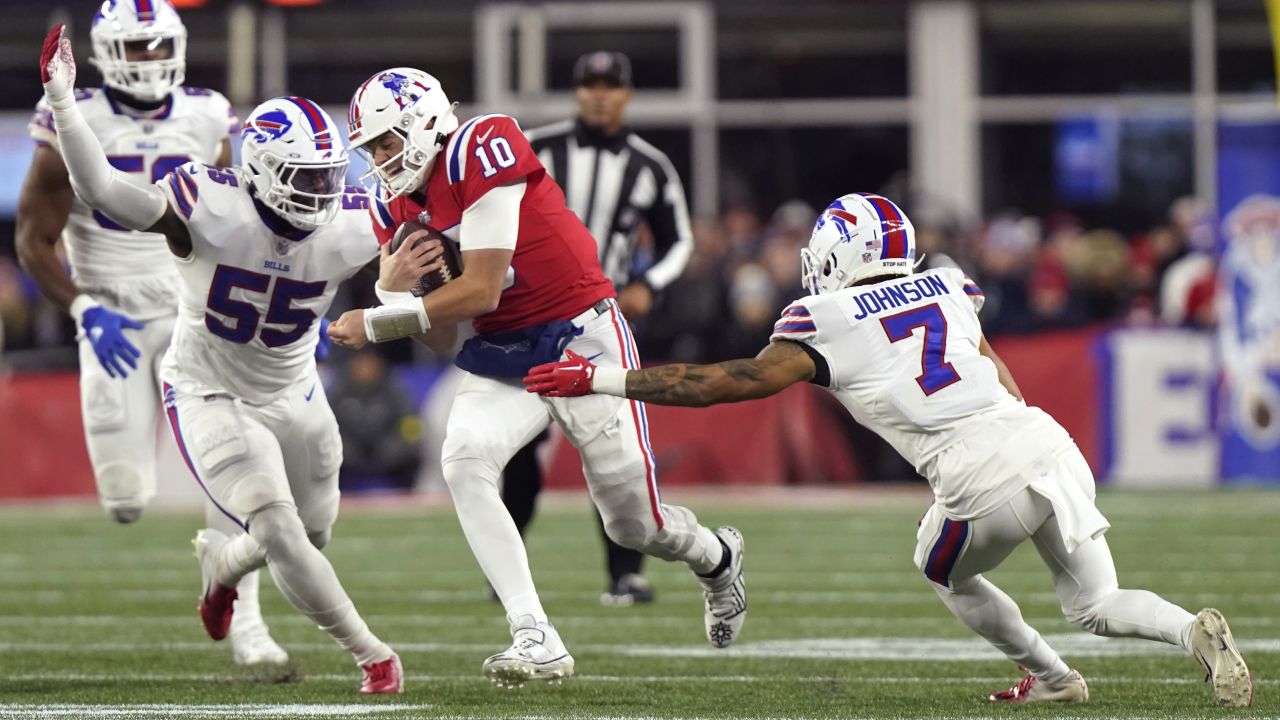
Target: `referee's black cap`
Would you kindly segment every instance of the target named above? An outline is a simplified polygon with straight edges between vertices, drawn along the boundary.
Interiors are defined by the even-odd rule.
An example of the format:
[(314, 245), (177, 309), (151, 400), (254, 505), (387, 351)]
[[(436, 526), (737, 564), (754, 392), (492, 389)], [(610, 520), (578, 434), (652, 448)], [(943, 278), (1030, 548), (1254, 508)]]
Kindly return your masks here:
[(575, 64), (574, 73), (575, 86), (583, 86), (597, 81), (601, 81), (620, 87), (632, 87), (631, 63), (627, 56), (619, 52), (611, 51), (597, 51), (581, 56)]

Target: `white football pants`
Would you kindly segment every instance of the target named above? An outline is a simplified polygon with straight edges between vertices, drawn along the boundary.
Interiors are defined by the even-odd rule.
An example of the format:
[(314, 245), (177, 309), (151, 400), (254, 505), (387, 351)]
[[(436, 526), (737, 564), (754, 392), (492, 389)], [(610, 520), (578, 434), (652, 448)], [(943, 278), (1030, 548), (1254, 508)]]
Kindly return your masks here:
[(290, 603), (353, 654), (359, 665), (388, 659), (392, 651), (369, 631), (320, 549), (327, 544), (339, 507), (338, 473), (342, 459), (342, 441), (322, 384), (314, 373), (270, 403), (256, 406), (225, 395), (199, 396), (187, 394), (165, 384), (166, 410), (175, 438), (197, 481), (224, 515), (244, 530), (221, 548), (217, 564), (220, 584), (236, 585), (245, 573), (266, 564), (279, 589)]
[(125, 330), (127, 337), (141, 352), (137, 367), (124, 378), (111, 377), (99, 362), (88, 338), (79, 339), (80, 395), (86, 442), (102, 507), (117, 522), (128, 523), (137, 519), (155, 494), (159, 442), (172, 442), (160, 409), (158, 372), (161, 360), (172, 336), (175, 316), (169, 315), (145, 321), (143, 330)]
[[(958, 619), (1036, 677), (1047, 682), (1062, 681), (1071, 670), (1023, 618), (1014, 600), (980, 575), (995, 568), (1021, 543), (1030, 538), (1050, 571), (1065, 619), (1095, 635), (1140, 638), (1164, 642), (1189, 650), (1189, 635), (1195, 616), (1148, 591), (1119, 589), (1114, 562), (1104, 536), (1085, 541), (1073, 552), (1068, 552), (1050, 501), (1028, 488), (988, 515), (969, 521), (946, 518), (935, 504), (926, 514), (919, 529), (916, 562), (946, 605)], [(1064, 483), (1077, 483), (1091, 501), (1095, 497), (1094, 478), (1078, 449), (1071, 450), (1045, 477)]]
[[(442, 454), (442, 467), (463, 531), (481, 567), (510, 616), (532, 614), (540, 621), (546, 620), (532, 580), (522, 540), (499, 495), (499, 478), (510, 457), (554, 420), (580, 453), (588, 488), (609, 536), (617, 543), (665, 560), (681, 560), (699, 574), (713, 571), (722, 556), (722, 546), (712, 531), (700, 525), (689, 509), (661, 503), (644, 404), (606, 395), (592, 395), (576, 398), (543, 398), (527, 392), (519, 378), (500, 378), (468, 374), (460, 383), (452, 407)], [(608, 310), (585, 322), (582, 333), (567, 346), (600, 365), (639, 367), (635, 341), (615, 302), (609, 301)]]

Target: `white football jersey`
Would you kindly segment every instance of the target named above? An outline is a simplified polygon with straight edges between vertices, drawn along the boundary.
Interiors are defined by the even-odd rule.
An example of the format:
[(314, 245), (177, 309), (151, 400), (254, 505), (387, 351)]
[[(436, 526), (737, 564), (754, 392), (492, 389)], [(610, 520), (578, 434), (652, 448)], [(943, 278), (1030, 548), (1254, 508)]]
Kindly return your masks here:
[(837, 397), (857, 421), (883, 437), (930, 481), (942, 510), (959, 520), (978, 517), (1001, 505), (1029, 483), (1035, 466), (1071, 439), (1047, 413), (1019, 402), (999, 382), (995, 364), (978, 352), (982, 334), (977, 314), (982, 292), (956, 268), (940, 268), (894, 280), (805, 297), (788, 307), (774, 329), (772, 339), (797, 341), (811, 348), (826, 363), (815, 379)]
[[(108, 161), (130, 181), (142, 186), (154, 183), (174, 168), (192, 161), (214, 164), (227, 134), (238, 130), (239, 122), (226, 98), (212, 90), (182, 87), (170, 95), (163, 106), (144, 117), (121, 105), (102, 89), (76, 90), (77, 105), (107, 155)], [(111, 306), (141, 320), (172, 313), (176, 304), (174, 266), (162, 235), (126, 230), (76, 197), (62, 235), (74, 277), (83, 288)], [(58, 148), (53, 116), (45, 98), (39, 101), (28, 131), (36, 143)]]
[(197, 395), (226, 394), (257, 405), (272, 401), (291, 386), (312, 376), (321, 317), (328, 311), (338, 285), (376, 257), (379, 247), (368, 218), (368, 197), (358, 188), (347, 187), (335, 220), (309, 233), (293, 229), (252, 198), (247, 180), (237, 170), (192, 163), (176, 169), (158, 183), (176, 214), (186, 223), (192, 237), (192, 254), (177, 260), (180, 283), (179, 313), (172, 342), (161, 366), (161, 377), (181, 391)]

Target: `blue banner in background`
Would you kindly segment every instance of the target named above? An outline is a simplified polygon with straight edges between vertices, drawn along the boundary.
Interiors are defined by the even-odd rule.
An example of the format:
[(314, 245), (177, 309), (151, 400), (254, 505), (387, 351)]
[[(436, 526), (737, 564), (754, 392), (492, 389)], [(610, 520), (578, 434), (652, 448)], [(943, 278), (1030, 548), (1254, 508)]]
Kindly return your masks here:
[(1280, 123), (1223, 123), (1219, 125), (1218, 202), (1220, 213), (1219, 240), (1218, 337), (1223, 376), (1218, 422), (1221, 445), (1221, 475), (1224, 483), (1280, 482)]

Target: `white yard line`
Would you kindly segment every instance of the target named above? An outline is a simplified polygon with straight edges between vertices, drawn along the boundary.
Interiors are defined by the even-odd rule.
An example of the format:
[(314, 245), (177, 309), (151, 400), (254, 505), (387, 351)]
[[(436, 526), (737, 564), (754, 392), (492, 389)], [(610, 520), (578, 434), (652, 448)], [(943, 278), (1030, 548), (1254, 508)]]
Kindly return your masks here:
[[(195, 627), (199, 617), (193, 612), (176, 615), (0, 615), (0, 627), (65, 627), (122, 626), (132, 624), (185, 626)], [(892, 627), (963, 629), (953, 617), (892, 617), (789, 615), (770, 619), (768, 623), (798, 626), (870, 628)], [(604, 612), (598, 615), (556, 616), (552, 618), (556, 626), (653, 628), (658, 627), (683, 627), (690, 624), (690, 618), (666, 616), (650, 617), (632, 614), (612, 614)], [(497, 615), (421, 615), (371, 614), (362, 616), (367, 622), (375, 625), (388, 624), (416, 627), (461, 627), (465, 625), (507, 627), (506, 619)], [(1280, 616), (1232, 616), (1228, 619), (1232, 627), (1271, 627), (1280, 625)], [(314, 622), (296, 613), (267, 617), (270, 625), (312, 627)], [(1065, 619), (1060, 616), (1026, 616), (1026, 622), (1035, 627), (1066, 623)]]
[[(786, 604), (844, 606), (856, 604), (937, 605), (937, 597), (922, 584), (920, 590), (888, 591), (753, 591), (750, 596), (754, 602), (782, 605)], [(86, 588), (80, 591), (0, 589), (0, 601), (24, 601), (29, 603), (79, 601), (91, 596), (103, 603), (181, 601), (189, 600), (195, 596), (190, 589), (164, 588), (141, 590), (114, 590)], [(398, 594), (402, 601), (432, 604), (450, 604), (485, 601), (489, 596), (481, 589), (464, 591), (412, 590)], [(1240, 601), (1241, 592), (1203, 592), (1189, 593), (1171, 592), (1172, 596), (1183, 602), (1210, 604)], [(581, 591), (546, 591), (538, 593), (543, 601), (578, 601), (584, 596)], [(1014, 592), (1019, 601), (1057, 603), (1057, 596), (1051, 592)], [(680, 602), (700, 598), (699, 592), (689, 590), (664, 591), (664, 597)], [(1280, 604), (1280, 592), (1252, 592), (1247, 595), (1251, 601)]]
[[(605, 675), (579, 674), (572, 677), (572, 682), (629, 683), (785, 683), (888, 684), (914, 685), (919, 684), (990, 684), (1015, 683), (1019, 679), (1016, 675), (998, 676), (845, 676), (815, 675), (808, 676), (700, 675), (665, 676), (655, 675)], [(50, 681), (75, 682), (105, 681), (112, 682), (182, 682), (203, 681), (216, 682), (271, 683), (270, 676), (192, 673), (32, 673), (5, 676), (5, 680), (17, 682)], [(1199, 685), (1205, 683), (1200, 677), (1142, 678), (1088, 677), (1089, 684), (1131, 685), (1136, 684), (1181, 685)], [(477, 673), (469, 675), (409, 674), (404, 676), (406, 682), (468, 682), (489, 683), (488, 679)], [(299, 675), (297, 682), (352, 682), (355, 676), (334, 673), (304, 674)], [(1280, 684), (1280, 678), (1255, 679), (1255, 684)]]
[[(631, 657), (740, 659), (745, 658), (778, 659), (922, 661), (941, 662), (965, 662), (1003, 659), (1002, 655), (978, 638), (953, 639), (886, 637), (781, 639), (741, 643), (726, 649), (695, 645), (572, 644), (577, 652)], [(1044, 635), (1045, 640), (1059, 652), (1068, 658), (1093, 657), (1174, 656), (1183, 654), (1179, 648), (1144, 640), (1103, 638), (1081, 633)], [(208, 642), (98, 642), (18, 642), (0, 642), (0, 651), (34, 654), (47, 653), (85, 653), (211, 651), (217, 647)], [(399, 653), (490, 653), (497, 647), (494, 643), (408, 643), (394, 644)], [(1242, 639), (1237, 643), (1244, 652), (1267, 653), (1280, 652), (1280, 638)], [(329, 652), (337, 650), (331, 642), (287, 643), (287, 649), (296, 652)]]

